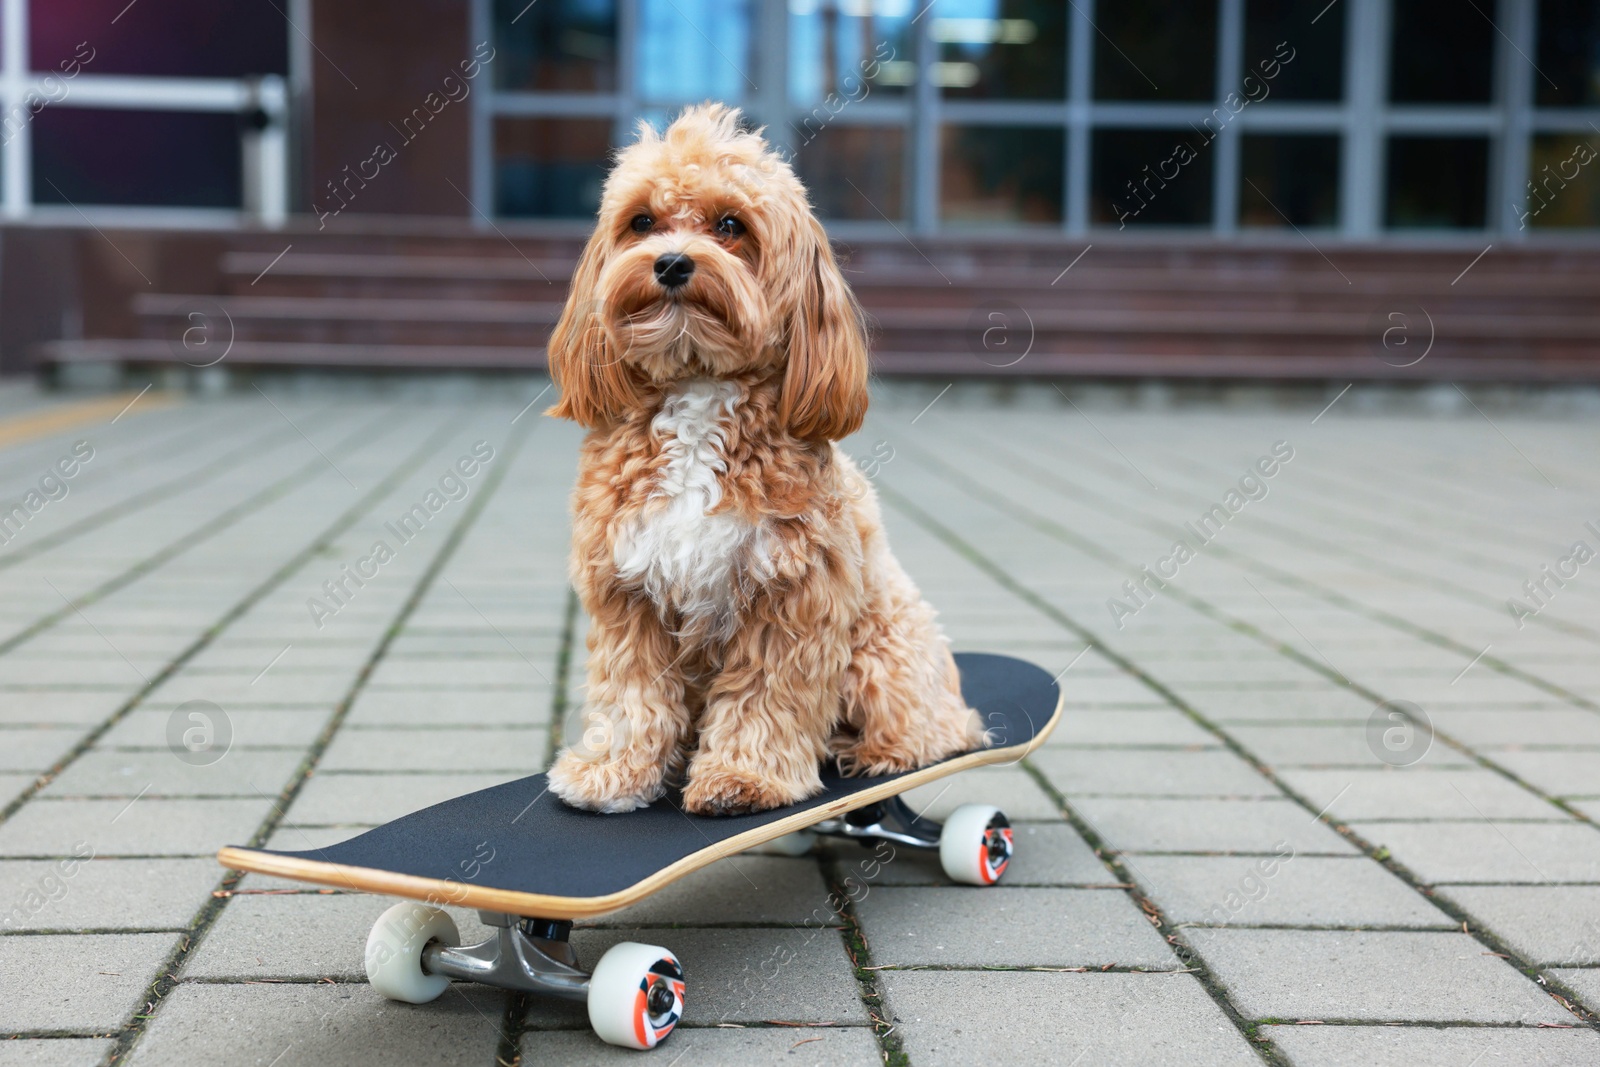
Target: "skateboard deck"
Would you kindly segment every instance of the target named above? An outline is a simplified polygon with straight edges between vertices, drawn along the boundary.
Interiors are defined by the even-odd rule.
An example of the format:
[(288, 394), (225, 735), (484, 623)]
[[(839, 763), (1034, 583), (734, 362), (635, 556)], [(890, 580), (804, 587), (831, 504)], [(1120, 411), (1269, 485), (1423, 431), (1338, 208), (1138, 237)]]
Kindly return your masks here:
[(823, 769), (823, 792), (799, 804), (746, 815), (700, 816), (686, 814), (676, 791), (645, 808), (624, 814), (598, 814), (571, 808), (548, 791), (546, 776), (538, 774), (458, 797), (411, 813), (340, 844), (304, 851), (280, 851), (229, 846), (219, 850), (218, 859), (225, 867), (335, 887), (550, 920), (586, 919), (635, 903), (671, 882), (717, 860), (969, 768), (1017, 761), (1042, 742), (1060, 718), (1060, 689), (1045, 671), (1022, 660), (991, 654), (957, 654), (963, 696), (991, 732), (992, 745), (913, 771), (874, 777), (843, 777), (830, 767)]

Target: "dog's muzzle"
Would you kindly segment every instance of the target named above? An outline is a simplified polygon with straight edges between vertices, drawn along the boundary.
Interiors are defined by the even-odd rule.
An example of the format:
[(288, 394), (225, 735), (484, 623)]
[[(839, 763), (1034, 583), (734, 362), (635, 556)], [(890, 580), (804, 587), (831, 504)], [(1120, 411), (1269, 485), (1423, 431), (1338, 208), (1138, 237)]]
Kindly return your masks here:
[(668, 290), (679, 288), (688, 282), (695, 269), (695, 263), (691, 257), (682, 253), (666, 253), (657, 258), (654, 264), (655, 279)]

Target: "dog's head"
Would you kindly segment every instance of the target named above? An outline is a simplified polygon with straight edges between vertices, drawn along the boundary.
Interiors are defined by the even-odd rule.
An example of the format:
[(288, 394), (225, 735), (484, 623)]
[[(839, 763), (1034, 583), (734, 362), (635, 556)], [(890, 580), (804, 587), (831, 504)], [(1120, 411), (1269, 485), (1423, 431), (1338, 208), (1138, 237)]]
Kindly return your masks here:
[(593, 427), (607, 425), (641, 402), (646, 384), (748, 373), (782, 375), (780, 416), (797, 437), (837, 439), (858, 429), (867, 406), (867, 356), (862, 318), (800, 181), (758, 134), (739, 129), (739, 112), (720, 104), (690, 107), (661, 135), (641, 122), (637, 141), (621, 151), (604, 187), (598, 222), (575, 271), (569, 298), (548, 345), (550, 369), (564, 396), (550, 413)]

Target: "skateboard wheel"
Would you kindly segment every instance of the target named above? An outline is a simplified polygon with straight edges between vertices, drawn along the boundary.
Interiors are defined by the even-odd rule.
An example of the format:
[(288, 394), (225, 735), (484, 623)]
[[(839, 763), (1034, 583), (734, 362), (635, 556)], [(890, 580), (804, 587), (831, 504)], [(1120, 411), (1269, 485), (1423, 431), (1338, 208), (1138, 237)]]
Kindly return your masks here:
[(422, 966), (423, 949), (431, 941), (436, 940), (453, 947), (460, 944), (459, 933), (453, 920), (445, 911), (416, 902), (403, 902), (390, 907), (376, 921), (368, 937), (365, 955), (365, 969), (371, 987), (387, 999), (416, 1004), (428, 1003), (441, 995), (451, 982), (446, 975), (429, 975)]
[(640, 1050), (651, 1049), (670, 1034), (683, 1014), (685, 986), (682, 969), (674, 955), (662, 947), (624, 941), (609, 949), (600, 959), (590, 979), (587, 1000), (589, 1018), (596, 1035), (609, 1044)]
[(940, 838), (940, 860), (946, 875), (956, 883), (983, 886), (995, 884), (1003, 874), (1013, 853), (1013, 832), (1007, 819), (999, 809), (991, 805), (970, 804), (961, 806), (945, 821)]

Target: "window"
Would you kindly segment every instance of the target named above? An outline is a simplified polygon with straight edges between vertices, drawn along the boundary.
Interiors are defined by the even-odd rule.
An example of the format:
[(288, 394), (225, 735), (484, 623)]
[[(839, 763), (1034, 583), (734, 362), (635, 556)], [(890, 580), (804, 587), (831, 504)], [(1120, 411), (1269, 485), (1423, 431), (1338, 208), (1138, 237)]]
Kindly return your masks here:
[(797, 156), (797, 172), (810, 191), (818, 216), (826, 220), (902, 221), (905, 217), (904, 175), (905, 129), (892, 126), (836, 126), (822, 130), (800, 146)]
[(1332, 135), (1247, 135), (1242, 139), (1239, 225), (1249, 228), (1332, 228), (1339, 219), (1340, 138)]
[(1486, 221), (1488, 140), (1480, 137), (1400, 136), (1389, 140), (1386, 221), (1391, 228), (1482, 228)]
[(1204, 136), (1188, 128), (1166, 129), (1096, 129), (1093, 140), (1093, 219), (1096, 223), (1123, 226), (1173, 225), (1198, 226), (1211, 222), (1212, 165)]
[(1064, 137), (1061, 130), (1020, 127), (950, 125), (942, 129), (940, 166), (941, 182), (940, 219), (953, 223), (1060, 223), (1062, 215)]
[(494, 128), (494, 157), (497, 213), (505, 216), (555, 218), (592, 216), (598, 208), (601, 187), (608, 165), (612, 130), (610, 120), (533, 118), (527, 119), (497, 119)]
[(1393, 0), (1390, 46), (1390, 100), (1396, 103), (1487, 103), (1490, 99), (1496, 29), (1481, 5), (1490, 4), (1490, 0)]
[(1216, 76), (1217, 0), (1143, 0), (1097, 5), (1095, 19), (1097, 26), (1094, 96), (1100, 101), (1209, 101), (1214, 97)]
[(948, 0), (938, 8), (929, 30), (938, 47), (938, 63), (934, 73), (935, 81), (950, 98), (1062, 100), (1065, 92), (1067, 6), (1056, 0)]
[[(513, 58), (497, 65), (498, 89), (491, 97), (493, 145), (478, 149), (504, 212), (550, 217), (590, 215), (610, 137), (627, 140), (638, 117), (664, 124), (685, 103), (711, 97), (737, 105), (791, 158), (829, 224), (897, 226), (909, 233), (968, 227), (1244, 232), (1323, 231), (1362, 241), (1410, 231), (1542, 231), (1599, 227), (1593, 189), (1600, 167), (1579, 144), (1600, 144), (1600, 0), (1530, 0), (1536, 10), (1482, 0), (1375, 0), (1376, 7), (1316, 0), (938, 0), (648, 0), (475, 0)], [(762, 72), (781, 65), (785, 84), (772, 85)]]

